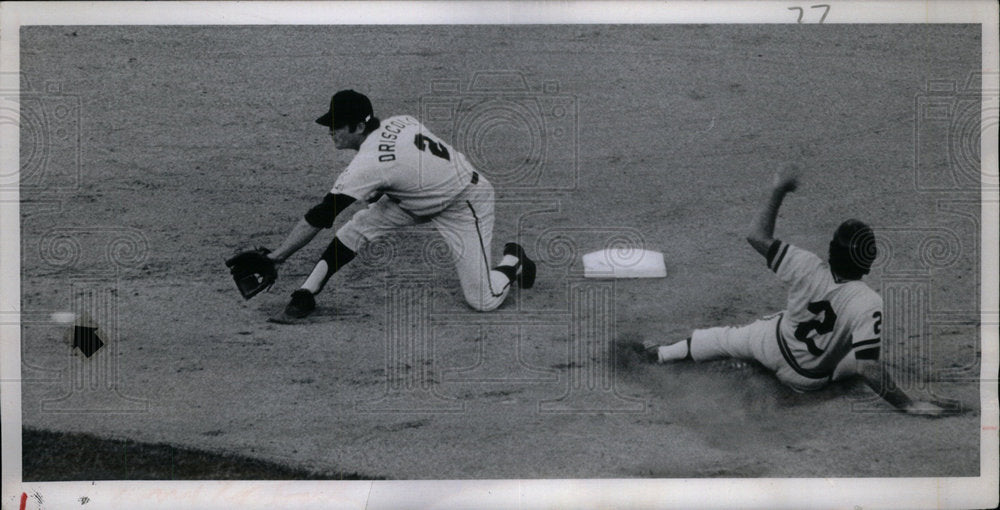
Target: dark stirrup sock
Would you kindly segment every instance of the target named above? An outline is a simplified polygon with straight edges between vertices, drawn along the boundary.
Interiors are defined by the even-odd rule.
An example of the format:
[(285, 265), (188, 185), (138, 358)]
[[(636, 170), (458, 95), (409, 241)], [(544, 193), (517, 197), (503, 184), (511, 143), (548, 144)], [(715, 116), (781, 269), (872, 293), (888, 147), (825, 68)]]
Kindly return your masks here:
[[(315, 284), (315, 277), (321, 277), (316, 290), (313, 294), (318, 294), (324, 287), (333, 274), (356, 257), (356, 253), (345, 245), (335, 236), (323, 253), (320, 260), (316, 265), (303, 287), (311, 291), (308, 287), (312, 284)], [(325, 268), (325, 274), (322, 273)]]

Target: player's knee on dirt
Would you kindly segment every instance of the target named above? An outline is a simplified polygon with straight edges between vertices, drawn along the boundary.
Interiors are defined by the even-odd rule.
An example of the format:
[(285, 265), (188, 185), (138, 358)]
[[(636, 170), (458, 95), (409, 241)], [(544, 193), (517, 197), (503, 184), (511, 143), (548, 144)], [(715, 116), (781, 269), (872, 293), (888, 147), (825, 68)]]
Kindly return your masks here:
[(496, 309), (503, 303), (508, 293), (510, 285), (510, 281), (504, 273), (496, 270), (488, 272), (489, 284), (485, 282), (480, 285), (469, 285), (463, 284), (463, 294), (468, 305), (477, 311), (484, 312), (488, 312)]
[(354, 246), (353, 251), (359, 251), (362, 246), (365, 242), (365, 238), (352, 219), (347, 222), (336, 231), (335, 238), (341, 241), (346, 247)]

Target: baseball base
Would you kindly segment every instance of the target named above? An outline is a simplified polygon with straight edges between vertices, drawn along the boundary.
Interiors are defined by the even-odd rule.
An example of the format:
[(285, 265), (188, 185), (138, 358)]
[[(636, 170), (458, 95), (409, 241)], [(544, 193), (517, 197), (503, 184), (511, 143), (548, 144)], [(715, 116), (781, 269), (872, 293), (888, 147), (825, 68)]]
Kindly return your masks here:
[(583, 256), (584, 276), (588, 278), (603, 278), (607, 279), (630, 278), (659, 278), (666, 277), (666, 271), (663, 253), (654, 251), (634, 249), (615, 249), (611, 248), (592, 252)]

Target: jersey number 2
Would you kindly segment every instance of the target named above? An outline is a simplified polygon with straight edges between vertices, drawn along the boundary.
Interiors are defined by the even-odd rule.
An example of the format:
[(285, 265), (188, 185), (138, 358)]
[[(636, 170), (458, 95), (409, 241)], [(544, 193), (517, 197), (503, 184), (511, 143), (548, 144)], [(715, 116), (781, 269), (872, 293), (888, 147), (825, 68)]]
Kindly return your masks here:
[(797, 340), (805, 343), (810, 353), (816, 356), (823, 354), (824, 350), (818, 347), (810, 335), (814, 330), (817, 335), (823, 335), (833, 331), (837, 316), (832, 307), (829, 301), (810, 302), (807, 308), (810, 312), (818, 316), (822, 313), (822, 321), (818, 318), (808, 321), (800, 323), (795, 331), (795, 336)]
[(419, 150), (424, 151), (429, 150), (435, 156), (450, 161), (450, 154), (446, 147), (440, 143), (426, 136), (421, 133), (417, 133), (414, 138), (414, 143)]

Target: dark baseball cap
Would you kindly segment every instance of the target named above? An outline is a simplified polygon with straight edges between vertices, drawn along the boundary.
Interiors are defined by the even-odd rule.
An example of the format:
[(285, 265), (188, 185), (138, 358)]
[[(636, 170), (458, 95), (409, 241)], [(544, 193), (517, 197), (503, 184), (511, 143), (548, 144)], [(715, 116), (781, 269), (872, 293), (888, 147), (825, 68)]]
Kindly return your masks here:
[(366, 122), (372, 117), (373, 111), (371, 102), (365, 95), (353, 90), (341, 90), (333, 95), (330, 102), (330, 108), (328, 112), (315, 120), (318, 124), (329, 127), (338, 128), (348, 125)]

